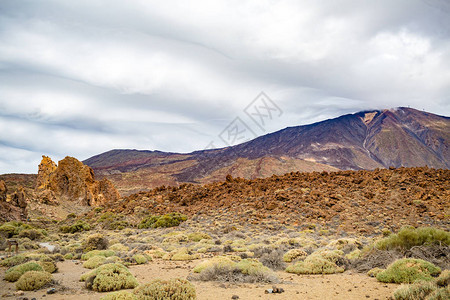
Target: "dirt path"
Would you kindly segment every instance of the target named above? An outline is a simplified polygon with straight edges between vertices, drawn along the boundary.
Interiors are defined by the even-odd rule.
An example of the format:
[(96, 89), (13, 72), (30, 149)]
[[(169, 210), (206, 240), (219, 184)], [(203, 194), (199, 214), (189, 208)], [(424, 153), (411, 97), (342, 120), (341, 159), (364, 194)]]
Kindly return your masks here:
[[(223, 299), (230, 299), (235, 294), (242, 300), (251, 299), (380, 299), (388, 299), (398, 285), (380, 283), (364, 274), (347, 272), (342, 274), (326, 275), (307, 275), (299, 276), (281, 272), (277, 272), (283, 283), (277, 285), (286, 291), (281, 294), (265, 294), (265, 290), (271, 288), (270, 284), (237, 284), (209, 282), (193, 282), (196, 287), (198, 300)], [(54, 274), (54, 279), (60, 283), (56, 294), (47, 295), (45, 289), (33, 292), (26, 292), (22, 295), (17, 295), (14, 284), (3, 280), (5, 269), (1, 269), (0, 294), (2, 298), (17, 299), (21, 297), (52, 300), (61, 299), (67, 300), (92, 299), (99, 299), (105, 294), (92, 292), (84, 288), (84, 283), (79, 281), (81, 274), (90, 271), (73, 261), (58, 262), (59, 272)], [(177, 277), (186, 278), (192, 269), (199, 262), (174, 262), (157, 260), (148, 264), (136, 266), (130, 266), (130, 270), (136, 277), (141, 284), (156, 278), (167, 279)]]

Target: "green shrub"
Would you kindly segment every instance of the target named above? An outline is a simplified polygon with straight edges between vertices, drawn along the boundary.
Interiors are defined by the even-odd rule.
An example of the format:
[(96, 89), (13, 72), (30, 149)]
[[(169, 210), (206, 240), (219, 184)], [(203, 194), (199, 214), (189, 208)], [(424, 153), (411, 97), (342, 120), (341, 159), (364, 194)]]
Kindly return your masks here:
[(0, 227), (0, 232), (4, 232), (8, 239), (9, 238), (14, 237), (12, 236), (17, 235), (22, 231), (28, 229), (33, 229), (33, 227), (32, 226), (21, 222), (15, 221), (11, 221), (9, 222), (3, 223)]
[(106, 260), (106, 257), (104, 256), (103, 256), (98, 255), (90, 257), (86, 262), (83, 263), (83, 267), (86, 268), (90, 269), (94, 269), (98, 267), (103, 264)]
[(199, 258), (199, 254), (191, 254), (189, 250), (187, 248), (183, 247), (184, 248), (177, 249), (171, 252), (164, 255), (163, 258), (165, 260), (180, 261), (184, 261), (197, 259)]
[(52, 276), (50, 273), (43, 271), (28, 271), (20, 277), (18, 281), (16, 283), (16, 288), (19, 290), (28, 291), (32, 291), (37, 290), (44, 286), (52, 281)]
[(37, 240), (42, 238), (44, 234), (43, 234), (42, 230), (34, 229), (25, 229), (21, 231), (20, 230), (19, 237), (23, 238), (25, 237), (30, 239), (31, 240)]
[(129, 250), (129, 247), (126, 246), (120, 243), (117, 243), (112, 245), (108, 248), (111, 250), (120, 252), (124, 252)]
[(114, 292), (107, 295), (99, 299), (104, 300), (138, 300), (138, 299), (132, 292), (126, 291), (117, 291), (119, 292)]
[(394, 293), (394, 299), (399, 300), (425, 299), (428, 295), (437, 289), (436, 285), (434, 283), (428, 282), (418, 282), (411, 285), (401, 285)]
[(141, 254), (137, 254), (132, 257), (132, 258), (136, 263), (137, 264), (144, 264), (148, 262), (148, 260), (146, 256)]
[(64, 225), (60, 227), (60, 231), (64, 233), (73, 233), (71, 234), (78, 232), (89, 231), (91, 228), (91, 226), (87, 223), (81, 220), (79, 220), (74, 223), (75, 224), (69, 225)]
[(5, 267), (12, 267), (23, 263), (27, 261), (28, 260), (26, 256), (22, 254), (18, 254), (18, 255), (7, 258), (3, 260), (0, 260), (0, 266)]
[(81, 280), (86, 282), (86, 287), (95, 291), (102, 292), (114, 291), (122, 289), (128, 289), (136, 287), (138, 283), (136, 279), (125, 266), (119, 263), (112, 263), (108, 264), (102, 265), (97, 268), (89, 273), (82, 275)]
[(236, 263), (227, 257), (223, 256), (216, 256), (211, 259), (202, 262), (195, 267), (194, 267), (193, 271), (196, 273), (200, 273), (201, 272), (205, 269), (210, 268), (214, 266), (221, 267), (226, 267), (224, 266), (233, 267)]
[(140, 286), (135, 289), (134, 293), (138, 299), (147, 300), (158, 300), (162, 299), (181, 300), (196, 300), (196, 294), (195, 287), (189, 281), (182, 279), (175, 278), (175, 279), (164, 280), (158, 279), (154, 280), (149, 283)]
[(152, 226), (159, 218), (159, 216), (155, 216), (151, 215), (152, 216), (148, 216), (141, 220), (140, 224), (138, 226), (139, 229), (143, 229), (152, 228)]
[(82, 255), (81, 258), (83, 260), (88, 260), (93, 257), (95, 256), (99, 256), (108, 257), (112, 256), (116, 254), (115, 251), (111, 250), (92, 250)]
[(308, 254), (304, 251), (301, 249), (292, 249), (288, 251), (283, 255), (283, 261), (286, 262), (291, 262), (295, 260), (301, 260), (307, 257)]
[(434, 278), (431, 276), (436, 276), (441, 273), (441, 269), (437, 267), (431, 263), (420, 259), (405, 258), (397, 260), (390, 265), (389, 265), (387, 269), (379, 273), (378, 273), (376, 277), (378, 281), (389, 283), (412, 283), (419, 280), (428, 281), (432, 280)]
[(88, 252), (94, 250), (103, 250), (108, 248), (108, 243), (109, 245), (108, 239), (101, 234), (97, 233), (98, 234), (93, 234), (89, 236), (83, 241), (82, 246), (83, 252)]
[(404, 227), (396, 234), (392, 234), (376, 243), (375, 247), (382, 250), (399, 249), (407, 250), (412, 248), (414, 246), (426, 245), (430, 245), (436, 243), (440, 243), (450, 245), (450, 233), (443, 230), (438, 229), (431, 227), (424, 227), (416, 228), (408, 227)]
[(450, 283), (450, 270), (444, 270), (439, 276), (436, 280), (436, 284), (441, 287), (444, 287), (449, 285)]
[(438, 288), (427, 297), (426, 300), (446, 300), (450, 299), (450, 286), (448, 286), (444, 288)]
[(28, 271), (42, 271), (44, 270), (41, 265), (34, 261), (33, 261), (15, 266), (7, 270), (5, 274), (5, 280), (12, 282), (14, 282), (18, 280), (22, 275)]
[(338, 266), (334, 263), (328, 260), (318, 256), (308, 256), (304, 261), (300, 261), (294, 264), (287, 267), (285, 271), (289, 273), (302, 274), (328, 274), (341, 273), (345, 270), (343, 268)]
[(367, 275), (371, 277), (375, 277), (381, 272), (385, 270), (377, 267), (376, 267), (374, 268), (373, 268), (367, 272)]
[(39, 261), (38, 263), (43, 269), (45, 271), (49, 273), (53, 273), (57, 271), (58, 268), (57, 268), (56, 264), (52, 261)]

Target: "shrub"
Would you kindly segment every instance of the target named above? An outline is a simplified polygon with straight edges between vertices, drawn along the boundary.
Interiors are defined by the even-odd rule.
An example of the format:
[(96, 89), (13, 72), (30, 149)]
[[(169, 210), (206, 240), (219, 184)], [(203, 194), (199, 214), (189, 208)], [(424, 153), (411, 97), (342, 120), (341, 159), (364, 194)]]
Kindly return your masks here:
[(102, 227), (105, 229), (112, 230), (122, 230), (131, 225), (126, 221), (122, 219), (125, 217), (122, 215), (118, 215), (111, 212), (106, 212), (99, 217), (97, 221), (100, 223), (102, 223)]
[(72, 233), (72, 234), (77, 232), (88, 231), (91, 229), (91, 226), (87, 223), (81, 220), (78, 220), (78, 221), (71, 225), (64, 225), (60, 227), (60, 231), (64, 233)]
[(367, 275), (371, 277), (375, 277), (381, 272), (385, 270), (377, 267), (376, 267), (372, 269), (367, 272)]
[(248, 275), (256, 275), (260, 273), (270, 272), (269, 271), (271, 270), (269, 268), (265, 267), (262, 263), (255, 259), (243, 259), (237, 263), (236, 266), (241, 272), (242, 273)]
[(27, 261), (28, 260), (26, 256), (22, 254), (18, 254), (20, 255), (13, 256), (0, 261), (0, 266), (5, 267), (12, 267), (23, 263)]
[(32, 229), (33, 227), (27, 224), (21, 222), (15, 221), (12, 221), (4, 223), (0, 226), (0, 232), (2, 232), (9, 238), (14, 237), (12, 236), (17, 235), (22, 231), (28, 229)]
[(164, 280), (158, 279), (154, 280), (149, 283), (142, 285), (135, 289), (134, 293), (138, 299), (147, 300), (158, 300), (162, 299), (181, 300), (192, 300), (196, 299), (196, 294), (195, 287), (189, 281), (182, 279), (175, 278), (175, 279)]
[(164, 227), (174, 227), (187, 220), (187, 216), (183, 215), (179, 213), (170, 213), (162, 216), (152, 225), (153, 228)]
[(406, 250), (410, 249), (414, 246), (429, 245), (439, 243), (450, 245), (450, 233), (443, 230), (438, 229), (431, 227), (423, 227), (417, 228), (407, 227), (403, 227), (397, 234), (393, 234), (379, 241), (375, 245), (375, 247), (382, 250), (386, 250), (400, 248), (398, 249)]
[(270, 249), (270, 251), (262, 254), (259, 258), (259, 261), (265, 266), (275, 270), (280, 270), (285, 269), (286, 265), (284, 262), (283, 257), (283, 251), (280, 249)]
[(441, 287), (445, 287), (449, 285), (450, 283), (450, 270), (444, 270), (436, 280), (436, 284)]
[(44, 286), (52, 281), (52, 276), (50, 273), (43, 271), (28, 271), (20, 277), (18, 281), (16, 283), (16, 288), (19, 290), (28, 291), (32, 291), (37, 290)]
[(194, 242), (198, 242), (204, 239), (210, 240), (211, 238), (212, 240), (211, 236), (205, 233), (201, 232), (193, 232), (195, 233), (191, 233), (187, 236), (189, 240)]
[(450, 299), (450, 287), (448, 286), (444, 288), (438, 288), (427, 297), (426, 300), (446, 300)]
[(334, 263), (328, 260), (318, 256), (308, 256), (304, 261), (300, 261), (294, 264), (287, 267), (285, 271), (289, 273), (302, 274), (329, 274), (340, 273), (344, 271), (343, 267), (339, 267)]
[(117, 291), (119, 292), (114, 292), (107, 295), (99, 299), (104, 300), (138, 300), (138, 299), (132, 292), (126, 291)]
[(55, 263), (52, 261), (39, 261), (38, 263), (43, 269), (45, 271), (49, 273), (53, 273), (57, 271), (57, 267)]
[(108, 257), (115, 255), (115, 251), (109, 250), (92, 250), (82, 255), (81, 258), (83, 260), (88, 260), (93, 257), (95, 256), (99, 256)]
[(33, 261), (15, 266), (7, 270), (5, 274), (5, 280), (12, 282), (14, 282), (18, 280), (22, 275), (28, 271), (42, 271), (44, 270), (41, 265), (34, 261)]
[(120, 243), (116, 243), (109, 247), (110, 250), (121, 252), (124, 252), (129, 250), (129, 247), (126, 246)]
[(132, 258), (136, 263), (137, 264), (144, 264), (148, 262), (148, 260), (146, 256), (141, 254), (137, 254), (132, 257)]
[(138, 226), (139, 229), (144, 229), (151, 228), (154, 223), (159, 219), (159, 216), (155, 216), (151, 215), (153, 216), (148, 216), (141, 220), (140, 224)]
[(187, 248), (183, 247), (183, 248), (178, 249), (164, 255), (163, 258), (163, 259), (167, 260), (178, 261), (182, 261), (198, 259), (199, 258), (199, 254), (192, 254), (189, 252)]
[(412, 283), (419, 280), (428, 281), (433, 280), (432, 276), (436, 276), (440, 274), (441, 270), (440, 268), (426, 261), (419, 259), (414, 259), (406, 258), (404, 259), (400, 259), (396, 261), (389, 265), (387, 269), (379, 273), (376, 277), (378, 281), (389, 283)]
[(43, 234), (41, 230), (33, 229), (24, 229), (19, 233), (19, 237), (25, 237), (30, 239), (31, 240), (36, 240), (42, 238)]
[(301, 249), (291, 249), (283, 255), (283, 261), (286, 262), (291, 262), (295, 260), (302, 260), (307, 257), (308, 254), (304, 251)]
[(108, 248), (108, 239), (106, 238), (101, 234), (94, 234), (89, 236), (83, 241), (82, 246), (84, 252), (88, 252), (94, 250), (103, 250)]
[(104, 256), (97, 255), (91, 257), (86, 261), (83, 263), (83, 267), (86, 268), (90, 269), (94, 269), (98, 267), (103, 264), (106, 260), (106, 257)]
[(399, 300), (400, 300), (423, 299), (431, 293), (437, 289), (436, 285), (430, 282), (418, 282), (412, 285), (401, 285), (394, 293), (394, 299)]
[(86, 282), (86, 287), (95, 291), (102, 292), (114, 291), (122, 289), (128, 289), (136, 287), (138, 283), (136, 279), (125, 266), (119, 263), (111, 263), (100, 266), (94, 270), (89, 273), (82, 275), (81, 280)]
[(213, 266), (223, 267), (227, 266), (231, 267), (235, 265), (235, 262), (228, 258), (224, 256), (216, 256), (212, 258), (212, 259), (204, 261), (196, 266), (193, 270), (195, 273), (199, 273), (203, 271), (204, 269), (209, 268)]

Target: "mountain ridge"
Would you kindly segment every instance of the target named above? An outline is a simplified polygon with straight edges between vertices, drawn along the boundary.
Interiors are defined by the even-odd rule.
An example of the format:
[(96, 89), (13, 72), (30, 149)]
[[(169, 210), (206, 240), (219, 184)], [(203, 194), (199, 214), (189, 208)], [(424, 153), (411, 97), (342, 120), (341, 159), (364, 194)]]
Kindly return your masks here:
[(178, 153), (144, 150), (112, 150), (89, 158), (83, 162), (92, 167), (98, 175), (110, 179), (126, 194), (162, 185), (176, 185), (187, 182), (194, 183), (206, 183), (224, 179), (226, 175), (251, 179), (270, 176), (274, 174), (279, 175), (294, 171), (325, 171), (373, 169), (379, 168), (428, 166), (432, 168), (450, 169), (450, 118), (404, 107), (394, 109), (368, 110), (345, 115), (311, 124), (288, 127), (256, 138), (244, 143), (224, 148), (194, 151), (190, 153)]

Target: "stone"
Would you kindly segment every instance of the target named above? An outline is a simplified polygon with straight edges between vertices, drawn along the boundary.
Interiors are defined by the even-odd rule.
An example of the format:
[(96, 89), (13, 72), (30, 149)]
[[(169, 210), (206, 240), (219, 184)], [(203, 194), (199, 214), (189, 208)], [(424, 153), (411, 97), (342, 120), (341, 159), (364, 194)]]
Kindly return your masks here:
[(0, 201), (6, 201), (7, 197), (7, 187), (4, 181), (2, 180), (0, 180)]

